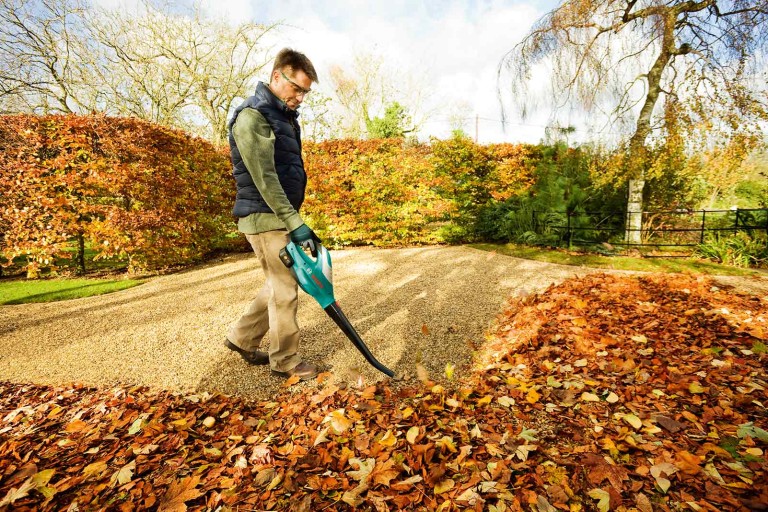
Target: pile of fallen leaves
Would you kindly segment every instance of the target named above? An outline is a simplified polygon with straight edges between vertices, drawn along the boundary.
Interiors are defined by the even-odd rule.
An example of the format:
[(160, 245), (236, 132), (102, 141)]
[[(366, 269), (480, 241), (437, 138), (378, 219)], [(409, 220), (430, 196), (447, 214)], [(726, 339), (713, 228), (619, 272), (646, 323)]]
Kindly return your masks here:
[(51, 387), (0, 383), (0, 510), (274, 510), (530, 510), (538, 512), (561, 510), (674, 510), (715, 511), (768, 509), (768, 413), (766, 409), (768, 299), (741, 295), (715, 287), (711, 280), (684, 276), (617, 277), (598, 275), (568, 281), (545, 292), (510, 304), (480, 348), (475, 366), (456, 380), (450, 367), (444, 376), (429, 376), (419, 367), (420, 384), (407, 386), (384, 382), (365, 388), (340, 388), (323, 374), (312, 388), (286, 393), (266, 403), (203, 393), (191, 395), (124, 387), (106, 390), (77, 387)]

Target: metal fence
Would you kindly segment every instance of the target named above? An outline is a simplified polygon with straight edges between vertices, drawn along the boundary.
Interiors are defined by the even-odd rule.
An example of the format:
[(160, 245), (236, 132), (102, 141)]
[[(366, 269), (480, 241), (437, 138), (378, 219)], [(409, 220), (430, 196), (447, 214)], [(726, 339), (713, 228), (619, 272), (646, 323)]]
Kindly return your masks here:
[[(725, 210), (692, 210), (648, 211), (642, 212), (642, 227), (638, 230), (627, 230), (627, 214), (623, 212), (554, 212), (532, 211), (531, 223), (537, 235), (547, 235), (551, 241), (556, 239), (561, 246), (587, 246), (597, 244), (608, 244), (621, 247), (639, 249), (647, 248), (680, 252), (704, 242), (708, 233), (732, 233), (740, 231), (752, 234), (756, 232), (768, 234), (768, 209), (734, 209)], [(640, 231), (640, 243), (628, 242), (629, 231)]]

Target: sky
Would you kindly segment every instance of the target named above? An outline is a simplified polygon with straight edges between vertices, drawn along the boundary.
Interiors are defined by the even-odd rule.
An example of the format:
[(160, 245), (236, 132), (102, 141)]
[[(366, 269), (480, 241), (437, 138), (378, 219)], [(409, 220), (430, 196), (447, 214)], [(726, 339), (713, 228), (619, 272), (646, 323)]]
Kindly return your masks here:
[[(288, 46), (305, 53), (313, 62), (319, 76), (318, 88), (325, 93), (330, 84), (329, 70), (334, 64), (349, 70), (355, 55), (361, 53), (379, 56), (387, 67), (397, 75), (417, 81), (427, 93), (423, 109), (433, 112), (418, 134), (420, 139), (449, 137), (451, 130), (451, 117), (460, 111), (464, 120), (461, 129), (481, 143), (502, 142), (540, 142), (550, 112), (543, 110), (523, 120), (513, 113), (503, 126), (501, 106), (499, 102), (497, 72), (504, 55), (527, 34), (533, 23), (557, 5), (557, 0), (529, 0), (374, 0), (200, 0), (206, 14), (224, 18), (233, 23), (249, 21), (265, 24), (280, 23), (281, 27), (274, 35), (276, 48)], [(103, 6), (114, 6), (123, 0), (97, 0)]]

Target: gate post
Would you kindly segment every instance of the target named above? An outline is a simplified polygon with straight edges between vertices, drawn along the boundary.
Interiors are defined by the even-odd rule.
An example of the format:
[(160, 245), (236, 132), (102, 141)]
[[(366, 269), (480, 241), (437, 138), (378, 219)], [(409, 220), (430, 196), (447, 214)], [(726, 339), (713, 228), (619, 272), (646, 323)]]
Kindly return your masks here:
[(765, 225), (766, 230), (766, 234), (768, 237), (768, 209), (765, 210), (766, 216), (766, 227)]
[(642, 216), (642, 196), (644, 185), (644, 180), (629, 180), (629, 184), (627, 210), (627, 214), (625, 228), (625, 241), (629, 244), (641, 244)]

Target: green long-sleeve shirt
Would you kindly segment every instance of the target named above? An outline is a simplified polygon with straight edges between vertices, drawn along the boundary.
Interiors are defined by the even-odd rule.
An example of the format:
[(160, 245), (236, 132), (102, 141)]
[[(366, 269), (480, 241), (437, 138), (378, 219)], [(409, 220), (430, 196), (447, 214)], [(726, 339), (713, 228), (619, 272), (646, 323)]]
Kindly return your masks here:
[(254, 213), (238, 220), (238, 231), (247, 234), (255, 234), (280, 229), (294, 230), (303, 224), (302, 218), (290, 203), (279, 181), (274, 162), (274, 152), (275, 136), (269, 124), (262, 114), (251, 108), (245, 108), (238, 115), (232, 131), (236, 144), (255, 185), (268, 205), (274, 213)]

